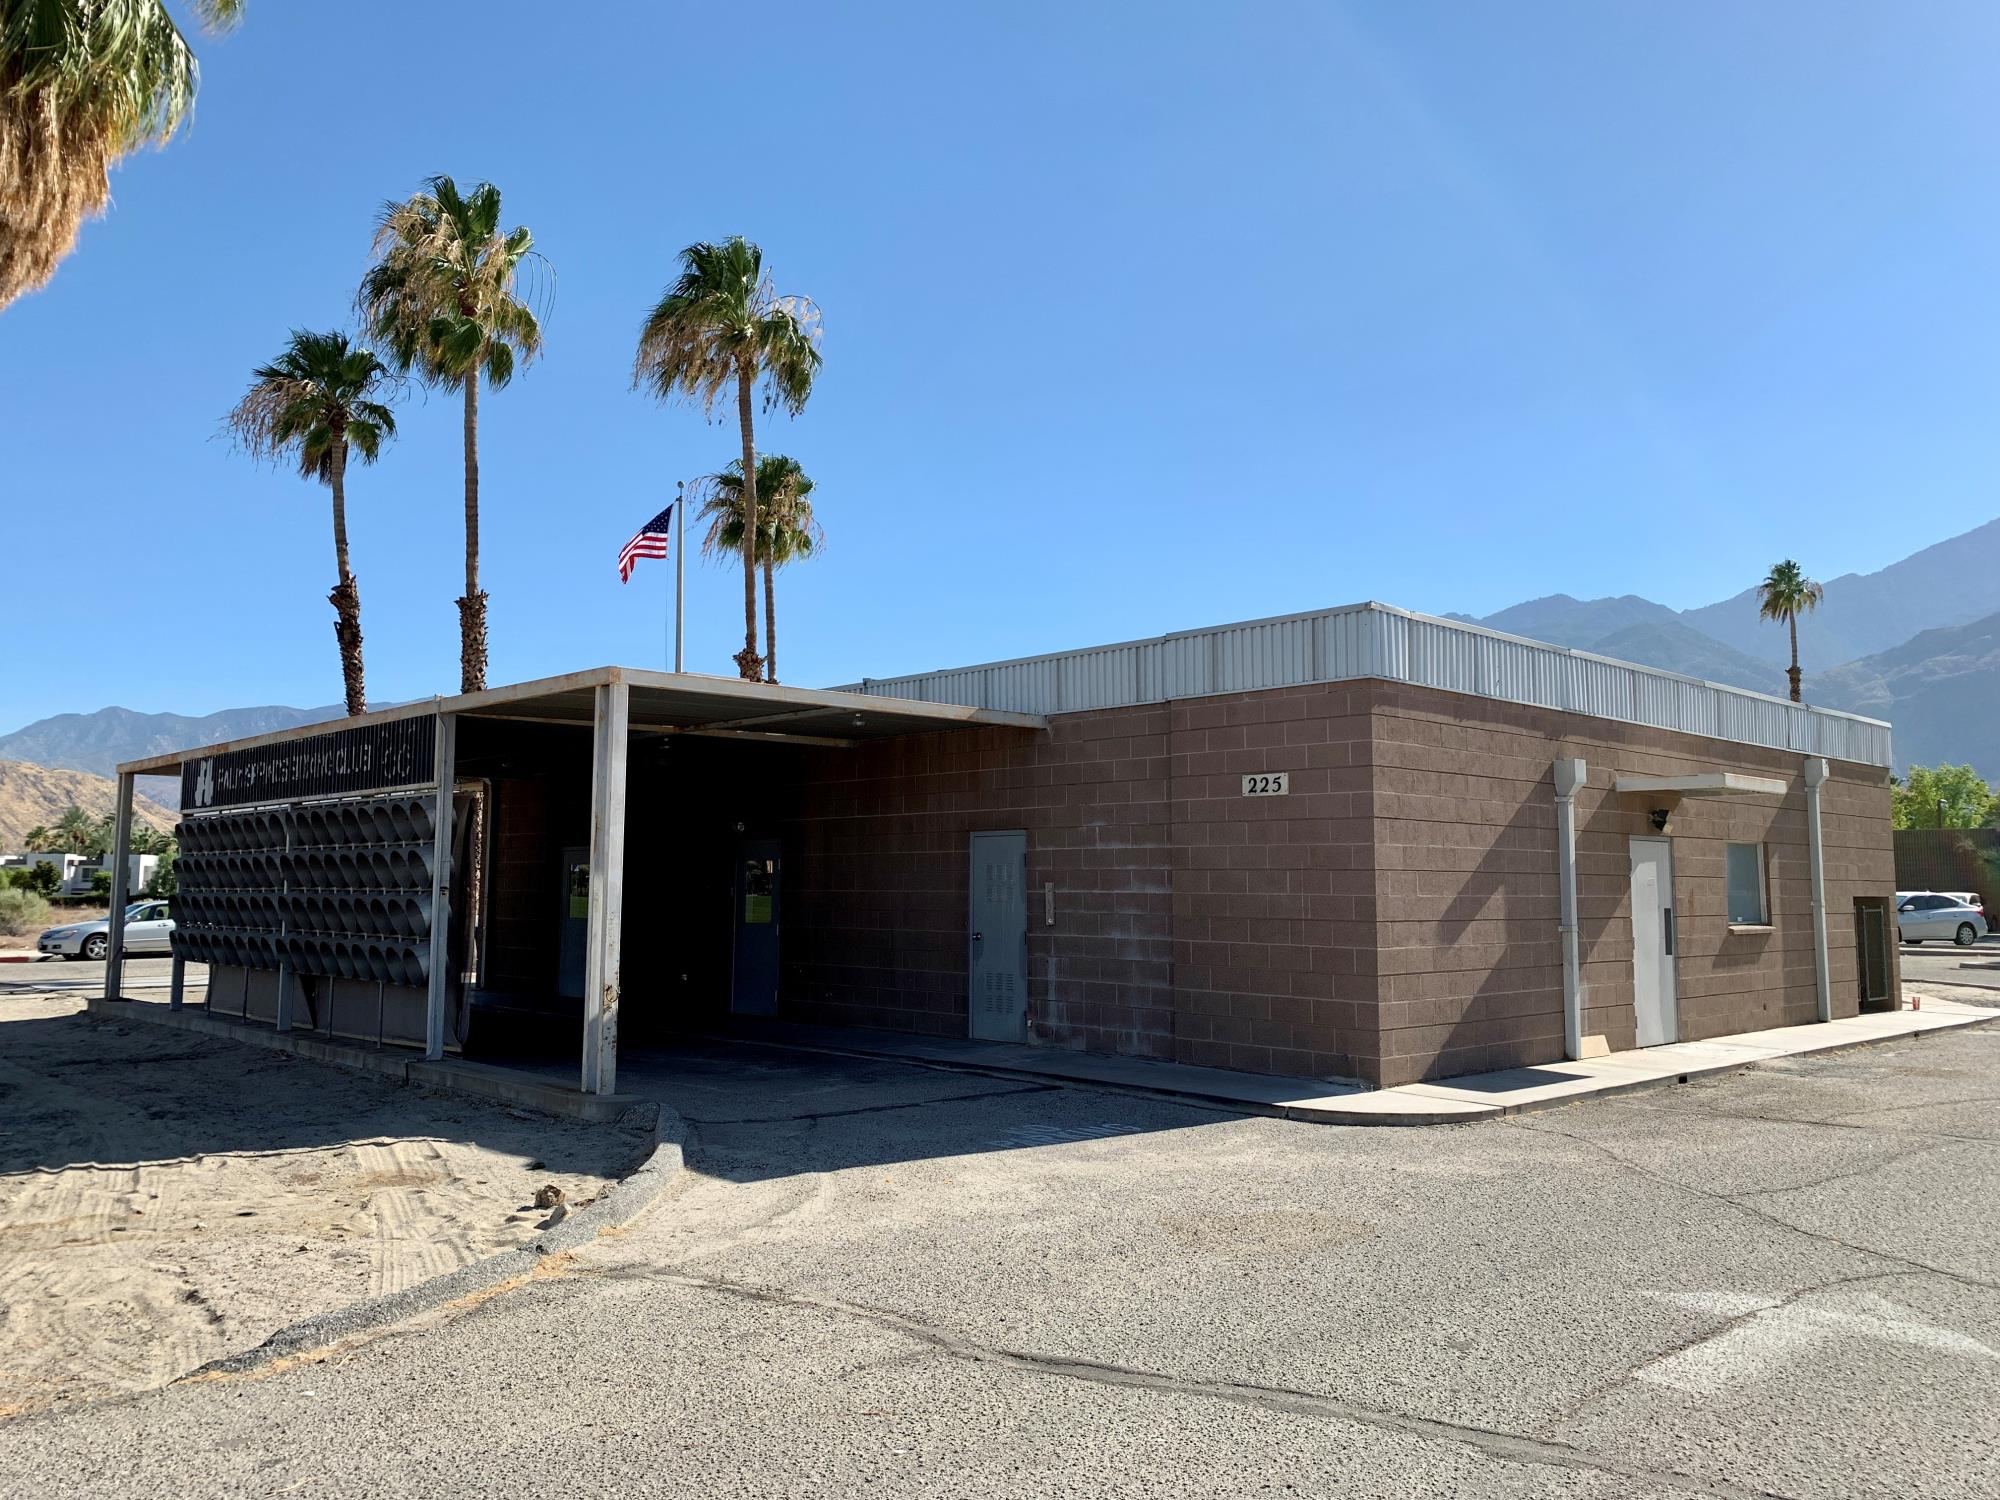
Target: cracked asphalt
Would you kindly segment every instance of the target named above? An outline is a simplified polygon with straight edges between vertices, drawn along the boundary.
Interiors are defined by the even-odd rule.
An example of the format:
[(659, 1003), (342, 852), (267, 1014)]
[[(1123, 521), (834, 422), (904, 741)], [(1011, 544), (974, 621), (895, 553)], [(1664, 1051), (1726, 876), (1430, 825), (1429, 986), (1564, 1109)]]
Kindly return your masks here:
[(1993, 1497), (2000, 1447), (2000, 1028), (1980, 1026), (1490, 1123), (1414, 1130), (1334, 1128), (1241, 1117), (1148, 1099), (757, 1047), (717, 1045), (626, 1064), (620, 1084), (659, 1092), (689, 1118), (689, 1173), (649, 1214), (526, 1284), (303, 1362), (0, 1423), (0, 1495), (407, 1495), (994, 1496)]

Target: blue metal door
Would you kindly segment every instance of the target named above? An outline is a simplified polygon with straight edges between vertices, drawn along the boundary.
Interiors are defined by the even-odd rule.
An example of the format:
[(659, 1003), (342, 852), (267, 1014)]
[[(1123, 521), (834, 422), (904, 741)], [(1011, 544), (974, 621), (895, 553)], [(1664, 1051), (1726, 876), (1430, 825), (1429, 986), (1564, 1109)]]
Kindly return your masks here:
[(743, 840), (736, 863), (733, 964), (731, 1011), (747, 1015), (775, 1015), (778, 1007), (781, 900), (781, 862), (779, 841), (774, 839)]

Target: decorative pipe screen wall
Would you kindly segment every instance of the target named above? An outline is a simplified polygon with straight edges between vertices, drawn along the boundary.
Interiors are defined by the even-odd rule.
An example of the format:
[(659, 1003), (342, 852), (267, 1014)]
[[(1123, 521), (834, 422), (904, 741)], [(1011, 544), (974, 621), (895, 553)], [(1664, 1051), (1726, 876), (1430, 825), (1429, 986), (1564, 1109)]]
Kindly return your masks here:
[(1761, 694), (1371, 603), (1309, 614), (1237, 624), (1096, 648), (846, 685), (845, 691), (1047, 715), (1309, 683), (1371, 677), (1882, 767), (1892, 766), (1890, 726), (1880, 721), (1801, 705)]
[(434, 853), (432, 808), (428, 797), (380, 797), (192, 816), (180, 823), (173, 945), (177, 955), (201, 962), (255, 969), (289, 968), (295, 974), (364, 980), (399, 986), (424, 986), (428, 980)]

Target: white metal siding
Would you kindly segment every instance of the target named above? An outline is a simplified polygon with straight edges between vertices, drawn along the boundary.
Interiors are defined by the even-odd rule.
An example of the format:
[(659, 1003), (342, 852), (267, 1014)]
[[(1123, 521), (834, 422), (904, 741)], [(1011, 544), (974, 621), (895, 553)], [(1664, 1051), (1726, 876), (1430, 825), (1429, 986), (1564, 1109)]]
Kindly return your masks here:
[(1890, 726), (1880, 721), (1788, 703), (1784, 700), (1371, 603), (1021, 660), (845, 685), (848, 691), (1046, 715), (1294, 685), (1370, 677), (1864, 764), (1892, 766)]

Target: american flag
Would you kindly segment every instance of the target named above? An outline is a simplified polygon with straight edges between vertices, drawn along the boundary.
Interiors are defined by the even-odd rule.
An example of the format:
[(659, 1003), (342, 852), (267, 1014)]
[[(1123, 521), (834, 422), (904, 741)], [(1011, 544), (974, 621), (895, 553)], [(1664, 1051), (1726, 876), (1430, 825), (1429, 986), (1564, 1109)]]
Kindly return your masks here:
[(665, 559), (669, 554), (673, 503), (669, 505), (645, 525), (624, 545), (619, 555), (619, 570), (621, 582), (627, 582), (639, 559), (647, 557)]

